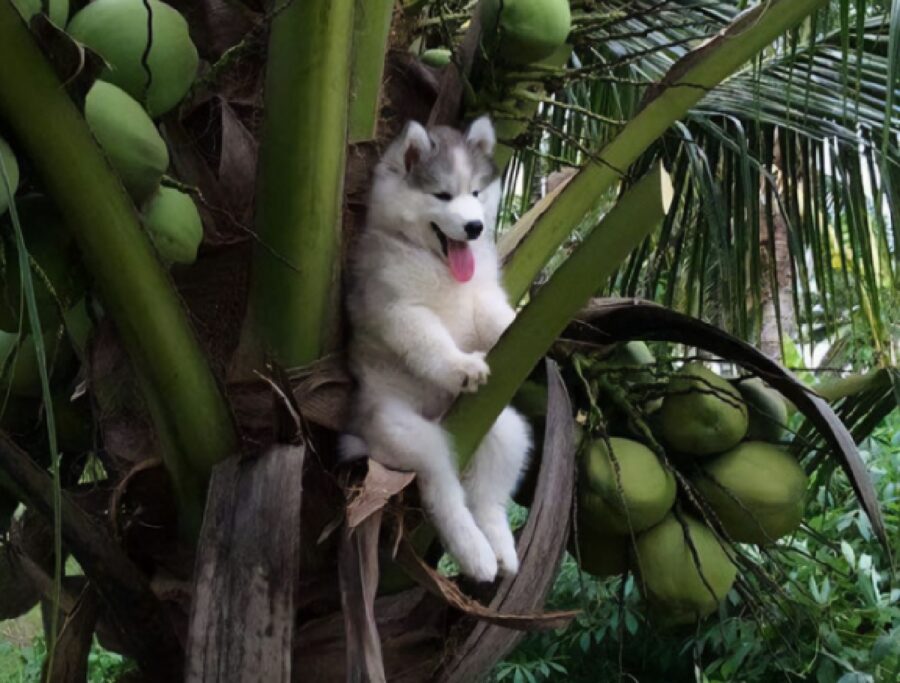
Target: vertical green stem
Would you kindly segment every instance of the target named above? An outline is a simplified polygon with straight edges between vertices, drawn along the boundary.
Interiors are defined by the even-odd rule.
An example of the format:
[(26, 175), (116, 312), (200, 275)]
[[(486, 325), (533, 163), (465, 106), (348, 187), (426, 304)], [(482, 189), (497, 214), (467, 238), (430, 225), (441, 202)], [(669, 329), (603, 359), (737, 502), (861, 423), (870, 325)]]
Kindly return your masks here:
[[(504, 169), (515, 153), (515, 147), (510, 143), (527, 130), (539, 107), (541, 98), (547, 96), (542, 82), (536, 82), (520, 81), (512, 98), (515, 102), (514, 112), (515, 118), (503, 118), (503, 112), (497, 112), (494, 116), (498, 142), (494, 154), (495, 162), (500, 169)], [(549, 57), (538, 63), (542, 68), (562, 68), (568, 60), (572, 51), (572, 45), (562, 45)], [(529, 98), (524, 98), (518, 93), (528, 93)], [(495, 72), (501, 67), (494, 67)]]
[(374, 139), (379, 116), (385, 59), (393, 12), (395, 4), (394, 0), (356, 0), (354, 24), (352, 78), (348, 136), (350, 144)]
[(314, 362), (326, 348), (336, 319), (340, 230), (353, 27), (354, 0), (300, 0), (290, 3), (274, 17), (271, 28), (265, 88), (265, 116), (262, 129), (256, 223), (260, 241), (255, 251), (250, 296), (250, 344), (285, 366), (292, 367)]
[[(16, 201), (12, 199), (9, 205), (10, 216), (15, 235), (19, 270), (29, 323), (31, 328), (45, 409), (45, 421), (50, 453), (50, 467), (52, 476), (53, 538), (54, 568), (51, 604), (54, 608), (50, 619), (48, 651), (46, 669), (48, 677), (53, 668), (59, 629), (59, 602), (62, 586), (63, 565), (62, 542), (60, 455), (58, 444), (54, 408), (50, 384), (47, 356), (41, 327), (42, 323), (35, 298), (35, 289), (24, 235), (18, 216)], [(3, 160), (0, 158), (0, 185), (10, 198), (14, 194)]]
[(94, 141), (85, 122), (9, 0), (0, 0), (0, 63), (16, 67), (0, 69), (0, 118), (14, 132), (17, 142), (43, 180), (44, 187), (59, 208), (75, 238), (104, 307), (116, 325), (144, 389), (161, 441), (169, 446), (162, 453), (187, 514), (198, 522), (203, 503), (203, 483), (212, 466), (232, 452), (237, 442), (230, 412), (207, 360), (194, 335), (180, 299), (140, 225), (134, 206)]

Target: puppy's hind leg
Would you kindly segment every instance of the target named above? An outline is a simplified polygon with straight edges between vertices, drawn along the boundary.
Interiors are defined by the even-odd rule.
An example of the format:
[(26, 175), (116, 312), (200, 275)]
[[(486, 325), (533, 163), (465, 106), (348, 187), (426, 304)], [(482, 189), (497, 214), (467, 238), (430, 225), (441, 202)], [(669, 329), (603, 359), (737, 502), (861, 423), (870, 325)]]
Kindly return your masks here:
[(522, 416), (511, 408), (507, 407), (498, 418), (478, 448), (463, 481), (469, 507), (479, 527), (484, 533), (495, 552), (502, 572), (510, 576), (517, 572), (519, 564), (514, 538), (509, 527), (506, 511), (507, 504), (524, 468), (531, 445), (530, 427)]
[(463, 573), (479, 581), (493, 581), (497, 572), (497, 561), (495, 553), (466, 506), (465, 495), (455, 465), (455, 460), (445, 433), (438, 425), (423, 418), (411, 408), (401, 403), (389, 403), (379, 407), (366, 432), (366, 440), (372, 449), (372, 456), (381, 463), (395, 468), (415, 471), (422, 501), (430, 520), (435, 526), (448, 552), (457, 560)]

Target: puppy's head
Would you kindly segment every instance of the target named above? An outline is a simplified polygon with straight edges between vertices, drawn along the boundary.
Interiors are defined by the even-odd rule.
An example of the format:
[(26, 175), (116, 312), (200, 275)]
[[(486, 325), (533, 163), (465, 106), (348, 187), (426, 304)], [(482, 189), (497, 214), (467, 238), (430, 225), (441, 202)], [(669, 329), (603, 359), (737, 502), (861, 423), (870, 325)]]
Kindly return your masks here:
[(439, 126), (427, 130), (416, 122), (410, 122), (386, 151), (376, 170), (376, 180), (370, 203), (370, 210), (379, 228), (402, 232), (405, 238), (442, 255), (447, 261), (453, 275), (460, 281), (470, 278), (473, 265), (470, 243), (482, 239), (493, 239), (500, 189), (497, 169), (491, 158), (496, 140), (493, 127), (488, 117), (480, 117), (464, 133), (448, 127)]

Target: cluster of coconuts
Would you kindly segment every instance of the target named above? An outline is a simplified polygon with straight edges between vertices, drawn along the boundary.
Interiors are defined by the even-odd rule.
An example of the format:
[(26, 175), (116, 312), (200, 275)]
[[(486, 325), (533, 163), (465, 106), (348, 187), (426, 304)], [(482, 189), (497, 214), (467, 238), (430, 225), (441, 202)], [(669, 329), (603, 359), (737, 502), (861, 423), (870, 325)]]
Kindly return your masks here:
[(568, 0), (490, 0), (480, 4), (485, 51), (496, 63), (486, 71), (495, 77), (484, 79), (479, 94), (494, 119), (498, 138), (502, 140), (513, 140), (525, 131), (537, 108), (537, 98), (544, 95), (544, 84), (538, 80), (518, 79), (511, 83), (508, 79), (496, 78), (505, 72), (509, 73), (527, 71), (530, 64), (553, 69), (564, 65), (570, 53), (566, 40), (571, 29), (571, 13)]
[[(569, 544), (584, 571), (602, 578), (635, 571), (648, 602), (666, 623), (690, 623), (715, 611), (732, 586), (738, 573), (732, 543), (770, 544), (795, 530), (801, 522), (808, 477), (793, 456), (779, 444), (788, 415), (786, 404), (778, 393), (756, 378), (733, 384), (698, 362), (687, 363), (666, 384), (661, 400), (649, 400), (642, 406), (655, 441), (664, 448), (665, 458), (637, 439), (614, 436), (585, 442), (579, 457), (577, 543)], [(640, 366), (655, 363), (647, 345), (633, 341), (613, 357), (611, 365), (630, 365), (641, 376)]]
[[(571, 29), (571, 13), (568, 0), (487, 0), (480, 5), (480, 17), (485, 46), (488, 53), (507, 64), (520, 66), (539, 62), (549, 57), (564, 44)], [(439, 68), (449, 64), (453, 52), (444, 46), (425, 50), (421, 56), (422, 61), (430, 66)]]
[[(174, 108), (187, 92), (197, 73), (198, 57), (183, 17), (171, 7), (158, 0), (149, 0), (153, 15), (153, 44), (146, 61), (150, 79), (142, 61), (147, 29), (147, 13), (143, 0), (95, 0), (70, 17), (68, 0), (13, 0), (23, 19), (30, 22), (38, 13), (45, 12), (49, 20), (105, 59), (106, 67), (86, 95), (84, 113), (87, 124), (140, 211), (142, 221), (162, 260), (168, 263), (192, 263), (203, 235), (199, 214), (191, 196), (160, 184), (169, 164), (168, 150), (151, 117), (159, 117)], [(17, 236), (9, 209), (13, 198), (28, 256), (37, 307), (52, 380), (69, 376), (77, 367), (91, 323), (85, 296), (88, 280), (76, 246), (61, 215), (48, 197), (32, 192), (16, 195), (20, 182), (20, 167), (10, 143), (0, 138), (0, 263), (4, 264), (0, 281), (0, 387), (6, 397), (0, 425), (14, 432), (23, 432), (34, 422), (42, 392), (33, 332), (24, 310)], [(61, 399), (56, 407), (58, 425), (65, 423), (69, 402)]]
[(169, 112), (184, 98), (195, 78), (198, 67), (198, 54), (189, 34), (187, 20), (173, 8), (158, 0), (148, 1), (152, 12), (152, 44), (145, 60), (144, 53), (147, 43), (147, 11), (143, 0), (94, 0), (73, 17), (67, 27), (68, 34), (101, 56), (108, 64), (86, 97), (85, 117), (89, 126), (141, 212), (144, 225), (164, 262), (185, 264), (194, 262), (203, 235), (201, 218), (191, 197), (177, 189), (159, 186), (169, 163), (167, 148), (152, 119)]
[[(560, 67), (568, 57), (569, 51), (565, 43), (571, 28), (571, 12), (568, 0), (487, 0), (479, 4), (482, 33), (482, 49), (478, 53), (486, 55), (492, 67), (483, 71), (496, 75), (507, 72), (521, 71), (534, 63), (549, 67)], [(543, 93), (543, 86), (540, 82), (520, 81), (512, 85), (496, 83), (494, 78), (485, 78), (477, 89), (484, 108), (492, 113), (499, 139), (513, 139), (524, 131), (537, 106), (534, 97), (518, 97), (515, 91), (527, 91), (531, 95)], [(446, 47), (436, 47), (424, 51), (420, 57), (425, 64), (438, 68), (444, 67), (451, 61), (452, 51)]]
[[(148, 0), (152, 16), (152, 45), (145, 58), (149, 19), (144, 0), (93, 0), (69, 19), (68, 1), (51, 0), (45, 7), (49, 18), (78, 42), (100, 55), (107, 65), (85, 97), (84, 114), (88, 126), (140, 212), (143, 225), (164, 262), (185, 264), (194, 262), (203, 234), (200, 215), (191, 197), (177, 189), (160, 185), (169, 164), (168, 149), (153, 120), (169, 112), (184, 98), (195, 78), (198, 67), (198, 53), (189, 35), (187, 21), (174, 8), (158, 0)], [(28, 21), (42, 9), (41, 0), (15, 0), (20, 13)], [(0, 208), (6, 197), (0, 192)]]

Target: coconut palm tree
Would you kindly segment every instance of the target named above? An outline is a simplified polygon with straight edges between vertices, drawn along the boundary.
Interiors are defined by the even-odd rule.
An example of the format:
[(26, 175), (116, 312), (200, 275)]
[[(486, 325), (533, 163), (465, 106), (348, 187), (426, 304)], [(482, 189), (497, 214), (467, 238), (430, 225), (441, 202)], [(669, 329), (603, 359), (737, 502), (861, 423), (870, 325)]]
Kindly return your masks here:
[[(18, 14), (25, 3), (0, 0), (0, 63), (16, 66), (0, 71), (0, 130), (21, 162), (24, 189), (13, 198), (7, 230), (36, 359), (37, 392), (25, 429), (5, 422), (0, 444), (0, 488), (11, 509), (25, 503), (10, 532), (8, 584), (28, 590), (16, 613), (42, 596), (62, 609), (65, 626), (50, 618), (51, 680), (76, 679), (95, 630), (106, 645), (132, 656), (150, 680), (180, 678), (186, 658), (188, 680), (237, 680), (244, 673), (270, 680), (384, 680), (474, 680), (515, 643), (514, 629), (552, 627), (572, 615), (538, 614), (565, 545), (569, 511), (574, 475), (571, 414), (559, 375), (551, 374), (544, 460), (523, 545), (532, 544), (520, 577), (484, 592), (464, 590), (433, 570), (431, 534), (411, 522), (409, 479), (376, 466), (334, 471), (334, 445), (349, 385), (341, 366), (340, 270), (347, 245), (362, 225), (367, 178), (379, 150), (408, 117), (453, 124), (487, 111), (494, 117), (502, 140), (496, 159), (505, 168), (502, 237), (506, 285), (522, 313), (489, 357), (493, 377), (483, 391), (459, 400), (445, 419), (464, 467), (485, 431), (593, 294), (641, 296), (713, 323), (723, 331), (709, 350), (759, 370), (795, 400), (845, 465), (877, 530), (879, 516), (848, 433), (824, 402), (808, 398), (791, 377), (725, 332), (756, 343), (764, 330), (796, 328), (804, 341), (830, 339), (836, 364), (849, 360), (840, 339), (870, 339), (882, 367), (897, 359), (891, 331), (897, 260), (898, 155), (895, 93), (900, 62), (900, 9), (896, 3), (772, 0), (756, 3), (697, 0), (572, 0), (571, 9), (568, 40), (525, 59), (510, 52), (502, 2), (450, 0), (171, 1), (187, 19), (202, 65), (181, 105), (157, 117), (171, 163), (162, 185), (191, 194), (203, 217), (204, 241), (197, 263), (167, 271), (140, 224), (147, 207), (129, 196), (84, 122), (83, 98), (105, 65), (65, 34), (66, 15), (52, 2)], [(79, 344), (72, 323), (41, 319), (37, 295), (50, 277), (29, 255), (28, 226), (17, 207), (25, 189), (48, 196), (61, 213), (90, 279), (86, 309), (93, 332)], [(92, 435), (74, 447), (62, 438), (71, 403), (89, 409)], [(25, 549), (24, 518), (56, 536), (41, 564)], [(135, 62), (147, 73), (143, 105), (154, 85), (153, 41), (168, 38), (156, 27)], [(852, 427), (866, 424), (889, 404), (881, 388), (876, 411), (846, 411)], [(699, 347), (696, 324), (672, 317), (681, 343)], [(156, 2), (132, 2), (143, 26), (166, 11)], [(52, 342), (73, 343), (79, 363), (64, 368)], [(73, 553), (85, 578), (62, 576), (63, 552)], [(650, 333), (628, 312), (619, 339)], [(433, 48), (451, 50), (445, 67), (426, 65)], [(383, 526), (382, 554), (397, 561), (383, 564), (377, 611), (379, 531)], [(60, 313), (70, 308), (60, 288), (50, 288)]]

